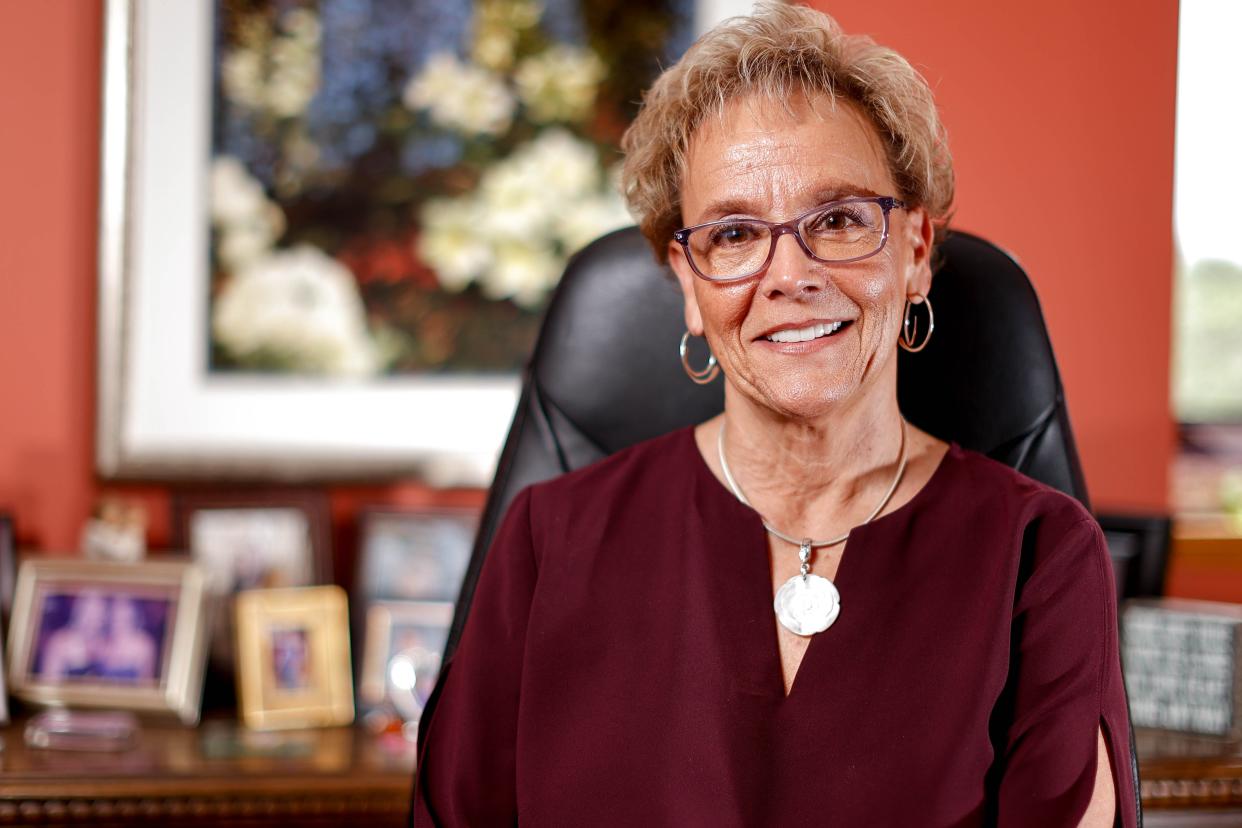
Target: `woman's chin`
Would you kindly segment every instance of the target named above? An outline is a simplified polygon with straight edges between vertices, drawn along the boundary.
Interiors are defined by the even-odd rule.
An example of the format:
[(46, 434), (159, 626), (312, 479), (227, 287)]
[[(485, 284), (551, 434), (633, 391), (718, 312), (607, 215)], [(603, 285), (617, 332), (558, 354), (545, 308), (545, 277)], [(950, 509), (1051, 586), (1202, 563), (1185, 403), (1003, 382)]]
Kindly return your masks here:
[(791, 378), (788, 382), (763, 384), (753, 389), (754, 393), (748, 395), (753, 403), (778, 415), (789, 419), (811, 421), (817, 420), (839, 411), (849, 403), (857, 389), (857, 385), (843, 381), (825, 382), (822, 375), (802, 381)]

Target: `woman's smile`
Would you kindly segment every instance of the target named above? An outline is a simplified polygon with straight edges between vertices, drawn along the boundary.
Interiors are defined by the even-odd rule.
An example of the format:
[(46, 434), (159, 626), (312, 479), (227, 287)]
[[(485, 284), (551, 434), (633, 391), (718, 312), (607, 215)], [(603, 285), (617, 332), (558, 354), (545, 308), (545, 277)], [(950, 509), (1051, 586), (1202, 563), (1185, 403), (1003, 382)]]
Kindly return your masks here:
[(754, 343), (774, 352), (791, 355), (813, 353), (841, 343), (845, 333), (851, 329), (853, 320), (839, 320), (816, 320), (783, 324), (755, 339)]

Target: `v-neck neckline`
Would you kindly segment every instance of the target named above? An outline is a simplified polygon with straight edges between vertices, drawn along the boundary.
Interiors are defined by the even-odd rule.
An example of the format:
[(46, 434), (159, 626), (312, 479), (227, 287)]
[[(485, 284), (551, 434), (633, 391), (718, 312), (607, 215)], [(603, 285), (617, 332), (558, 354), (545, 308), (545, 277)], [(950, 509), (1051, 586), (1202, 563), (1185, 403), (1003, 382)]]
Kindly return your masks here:
[[(813, 652), (823, 648), (828, 643), (825, 638), (841, 623), (841, 618), (825, 631), (811, 635), (786, 694), (775, 611), (772, 605), (774, 600), (771, 560), (767, 544), (768, 533), (758, 512), (752, 507), (742, 502), (716, 475), (699, 449), (695, 434), (695, 426), (685, 427), (683, 438), (692, 454), (697, 476), (703, 479), (707, 492), (715, 491), (738, 509), (737, 514), (747, 521), (754, 535), (762, 539), (763, 556), (756, 556), (763, 576), (761, 593), (766, 597), (765, 623), (767, 643), (764, 661), (773, 666), (775, 675), (764, 678), (764, 686), (773, 679), (779, 704), (788, 705), (795, 696), (805, 694), (798, 689), (804, 684), (803, 675)], [(948, 448), (939, 460), (936, 467), (920, 489), (902, 505), (867, 522), (851, 528), (845, 542), (848, 549), (854, 549), (850, 561), (857, 555), (858, 539), (905, 519), (940, 489), (952, 463), (960, 458), (962, 447), (954, 440), (950, 440)], [(850, 575), (858, 565), (846, 567), (846, 557), (842, 555), (832, 581), (841, 592), (844, 613), (850, 590), (841, 586), (852, 582), (855, 576)], [(871, 564), (865, 553), (859, 565)], [(745, 556), (746, 564), (753, 563), (749, 556)]]

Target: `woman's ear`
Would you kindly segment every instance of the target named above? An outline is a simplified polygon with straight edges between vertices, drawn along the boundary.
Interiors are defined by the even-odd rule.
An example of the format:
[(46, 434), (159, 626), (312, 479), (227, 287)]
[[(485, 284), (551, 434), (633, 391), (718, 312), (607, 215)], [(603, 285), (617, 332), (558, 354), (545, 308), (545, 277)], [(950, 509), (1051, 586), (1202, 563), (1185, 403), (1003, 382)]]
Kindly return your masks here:
[(906, 276), (906, 296), (917, 294), (926, 297), (931, 289), (932, 274), (931, 269), (931, 253), (935, 230), (930, 216), (922, 207), (906, 211), (906, 221), (902, 222), (903, 235), (911, 253)]
[(695, 290), (695, 285), (698, 280), (687, 260), (682, 245), (674, 241), (670, 241), (668, 247), (668, 258), (670, 266), (676, 275), (683, 294), (685, 323), (687, 328), (692, 335), (700, 336), (704, 335), (704, 328)]

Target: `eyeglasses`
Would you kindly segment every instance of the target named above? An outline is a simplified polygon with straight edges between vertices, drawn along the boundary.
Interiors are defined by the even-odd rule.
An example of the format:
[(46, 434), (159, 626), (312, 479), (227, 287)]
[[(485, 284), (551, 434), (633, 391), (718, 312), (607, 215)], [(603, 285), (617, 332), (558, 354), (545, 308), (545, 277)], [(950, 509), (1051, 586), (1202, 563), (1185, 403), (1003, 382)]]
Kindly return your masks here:
[(886, 245), (889, 229), (889, 212), (895, 208), (905, 209), (907, 205), (897, 198), (883, 196), (847, 198), (821, 205), (783, 224), (756, 219), (725, 219), (677, 230), (672, 236), (684, 249), (691, 267), (698, 276), (711, 281), (731, 281), (744, 279), (763, 271), (772, 262), (779, 237), (786, 233), (794, 235), (806, 255), (817, 262), (842, 263), (857, 261), (877, 254)]

